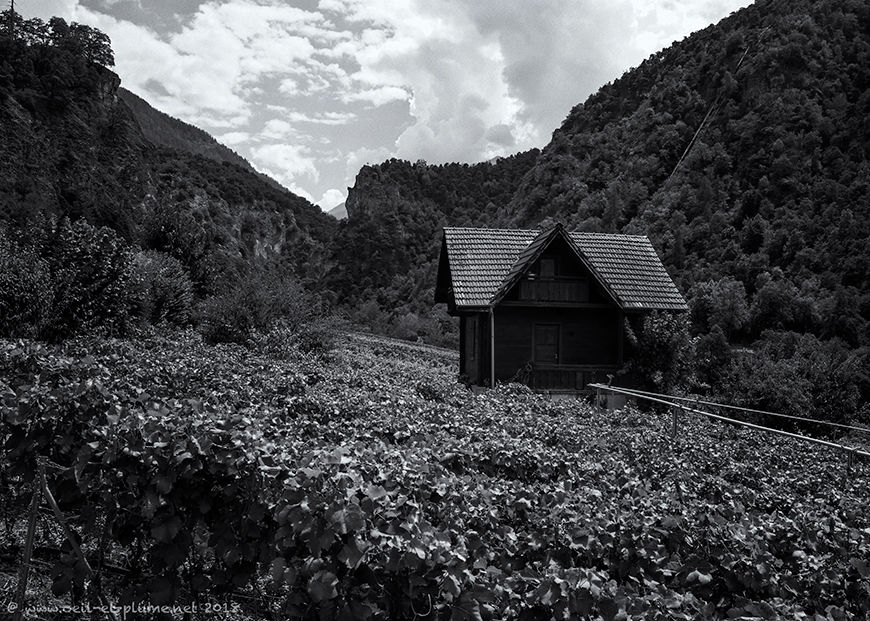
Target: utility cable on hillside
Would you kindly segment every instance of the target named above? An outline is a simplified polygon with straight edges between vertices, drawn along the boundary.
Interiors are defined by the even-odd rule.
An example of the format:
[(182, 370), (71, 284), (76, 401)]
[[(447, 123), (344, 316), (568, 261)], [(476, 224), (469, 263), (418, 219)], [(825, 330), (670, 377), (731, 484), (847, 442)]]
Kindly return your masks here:
[(8, 19), (8, 29), (10, 38), (13, 39), (15, 38), (15, 18), (16, 14), (15, 7), (15, 0), (9, 0)]
[[(723, 98), (723, 92), (720, 90), (701, 122), (672, 171), (666, 180), (665, 185), (672, 178), (693, 147), (708, 121), (711, 117), (718, 109)], [(747, 46), (737, 64), (734, 70), (735, 75), (739, 70), (752, 46)], [(771, 27), (767, 27), (758, 35), (758, 42), (763, 36)]]

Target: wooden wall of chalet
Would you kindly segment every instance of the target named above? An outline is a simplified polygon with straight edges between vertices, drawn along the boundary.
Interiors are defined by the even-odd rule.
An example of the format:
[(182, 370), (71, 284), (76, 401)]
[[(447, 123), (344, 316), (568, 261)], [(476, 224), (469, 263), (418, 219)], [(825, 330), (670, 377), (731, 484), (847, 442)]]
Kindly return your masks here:
[(533, 310), (521, 308), (500, 307), (495, 310), (495, 367), (497, 379), (506, 380), (532, 360), (538, 368), (550, 366), (588, 366), (611, 367), (621, 364), (622, 317), (618, 309), (596, 309), (538, 308)]
[(460, 375), (465, 375), (472, 384), (479, 385), (486, 385), (490, 379), (490, 326), (488, 313), (471, 313), (460, 316)]

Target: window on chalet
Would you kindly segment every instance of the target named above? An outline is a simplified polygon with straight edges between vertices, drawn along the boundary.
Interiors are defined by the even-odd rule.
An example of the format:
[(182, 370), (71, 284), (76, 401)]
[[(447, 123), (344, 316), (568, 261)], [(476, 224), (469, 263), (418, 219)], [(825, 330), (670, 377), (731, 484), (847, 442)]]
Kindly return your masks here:
[(540, 278), (545, 279), (552, 279), (556, 277), (556, 260), (553, 258), (541, 258), (539, 263), (540, 269)]
[(531, 280), (542, 279), (555, 279), (557, 272), (557, 263), (556, 258), (548, 258), (541, 258), (535, 262), (527, 274), (527, 278)]

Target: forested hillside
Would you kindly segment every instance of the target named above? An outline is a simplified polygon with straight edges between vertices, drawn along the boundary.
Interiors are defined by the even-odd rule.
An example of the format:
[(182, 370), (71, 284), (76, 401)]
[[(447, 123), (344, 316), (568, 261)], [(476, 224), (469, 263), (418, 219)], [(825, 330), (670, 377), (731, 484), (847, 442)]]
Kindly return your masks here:
[(841, 337), (853, 345), (869, 343), (865, 318), (870, 307), (868, 279), (870, 272), (870, 161), (870, 8), (864, 1), (760, 2), (656, 55), (572, 111), (510, 201), (498, 213), (494, 221), (511, 226), (529, 226), (546, 216), (562, 217), (572, 229), (649, 233), (684, 290), (697, 297), (700, 283), (743, 284), (752, 315), (744, 325), (722, 326), (756, 336), (767, 328), (783, 328)]
[(117, 93), (118, 97), (130, 109), (146, 140), (156, 146), (166, 147), (178, 151), (200, 156), (221, 163), (233, 164), (254, 174), (276, 189), (285, 190), (277, 181), (255, 169), (247, 160), (231, 149), (219, 142), (206, 132), (156, 109), (143, 99), (124, 88), (118, 88)]
[(55, 18), (46, 23), (38, 19), (26, 20), (6, 12), (0, 34), (0, 234), (0, 256), (3, 260), (2, 286), (9, 294), (0, 301), (0, 332), (58, 338), (91, 324), (123, 323), (138, 314), (148, 319), (183, 324), (201, 311), (203, 321), (211, 315), (199, 303), (213, 300), (211, 316), (224, 337), (240, 339), (266, 320), (249, 314), (251, 290), (239, 298), (238, 306), (222, 303), (246, 287), (275, 290), (317, 281), (322, 273), (336, 221), (312, 204), (272, 182), (265, 181), (244, 162), (234, 163), (227, 150), (193, 127), (168, 142), (159, 130), (173, 120), (143, 113), (146, 103), (136, 104), (137, 116), (118, 96), (120, 79), (107, 68), (114, 63), (108, 38), (96, 29)]
[[(543, 151), (467, 168), (392, 161), (362, 170), (348, 199), (349, 219), (340, 232), (346, 239), (373, 238), (368, 255), (362, 245), (354, 250), (357, 272), (383, 274), (372, 282), (383, 305), (395, 306), (394, 321), (401, 318), (410, 304), (423, 313), (436, 275), (433, 268), (416, 275), (417, 290), (398, 287), (407, 266), (430, 266), (436, 257), (441, 224), (532, 228), (547, 220), (562, 220), (569, 229), (648, 234), (692, 307), (692, 328), (699, 354), (695, 381), (727, 389), (729, 395), (786, 409), (810, 408), (817, 399), (777, 397), (775, 386), (802, 386), (795, 391), (805, 396), (814, 384), (831, 382), (843, 388), (850, 408), (868, 397), (866, 378), (860, 379), (870, 343), (870, 181), (870, 6), (859, 0), (776, 2), (762, 0), (658, 53), (573, 109)], [(746, 379), (750, 368), (763, 369), (755, 377), (770, 380), (765, 389)], [(401, 234), (406, 241), (399, 251), (385, 252), (377, 248), (395, 248), (391, 239)], [(469, 170), (478, 171), (471, 191), (464, 175)]]
[(428, 340), (450, 340), (454, 323), (433, 307), (434, 285), (441, 226), (450, 225), (487, 226), (489, 221), (487, 214), (495, 209), (495, 205), (508, 201), (517, 189), (519, 181), (534, 163), (538, 150), (532, 150), (493, 163), (428, 165), (422, 161), (412, 164), (395, 158), (376, 166), (365, 166), (359, 173), (346, 203), (348, 219), (340, 225), (334, 244), (333, 260), (326, 286), (337, 300), (352, 308), (351, 312), (359, 319), (382, 329), (393, 329), (402, 337), (424, 336)]
[(197, 154), (219, 162), (229, 162), (251, 171), (255, 170), (248, 161), (216, 140), (208, 133), (194, 126), (175, 118), (156, 109), (143, 99), (125, 88), (118, 88), (117, 93), (120, 100), (124, 102), (131, 111), (145, 138), (153, 144)]

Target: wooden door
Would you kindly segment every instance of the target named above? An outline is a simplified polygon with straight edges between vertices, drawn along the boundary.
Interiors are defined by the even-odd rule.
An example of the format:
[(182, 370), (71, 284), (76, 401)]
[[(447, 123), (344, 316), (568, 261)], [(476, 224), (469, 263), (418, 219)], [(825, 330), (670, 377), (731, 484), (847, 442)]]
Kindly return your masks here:
[(535, 324), (534, 329), (534, 362), (542, 364), (558, 364), (560, 356), (560, 326), (557, 324)]

